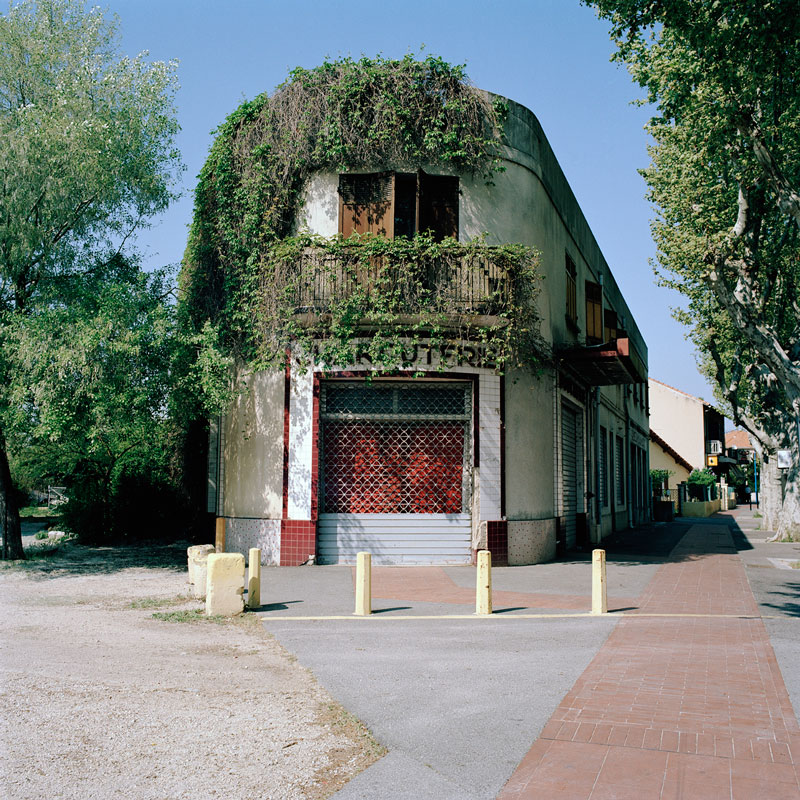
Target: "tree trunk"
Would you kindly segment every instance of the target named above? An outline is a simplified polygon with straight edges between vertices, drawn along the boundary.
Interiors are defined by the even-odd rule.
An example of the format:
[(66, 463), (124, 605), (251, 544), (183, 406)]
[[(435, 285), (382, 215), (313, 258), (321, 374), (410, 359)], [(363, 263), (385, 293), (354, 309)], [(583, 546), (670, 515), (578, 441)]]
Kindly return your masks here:
[(0, 527), (2, 525), (3, 543), (1, 556), (3, 560), (25, 559), (22, 543), (20, 517), (10, 471), (4, 436), (0, 428)]
[(800, 540), (800, 482), (798, 482), (798, 469), (796, 465), (787, 470), (778, 470), (776, 456), (764, 458), (760, 475), (760, 510), (763, 518), (762, 527), (765, 531), (774, 531), (776, 540)]

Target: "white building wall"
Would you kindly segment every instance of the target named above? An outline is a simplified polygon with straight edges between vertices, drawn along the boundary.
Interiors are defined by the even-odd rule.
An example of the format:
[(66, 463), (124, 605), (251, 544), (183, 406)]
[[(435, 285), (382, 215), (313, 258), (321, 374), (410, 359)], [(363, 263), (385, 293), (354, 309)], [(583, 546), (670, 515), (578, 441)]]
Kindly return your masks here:
[(701, 400), (650, 378), (649, 383), (650, 407), (650, 427), (680, 455), (696, 469), (703, 469), (705, 465), (705, 451), (703, 407)]
[(223, 469), (220, 478), (223, 500), (221, 515), (229, 518), (280, 519), (282, 514), (284, 373), (279, 371), (253, 373), (241, 381), (241, 390), (236, 396), (228, 413), (223, 419), (222, 434)]
[(301, 368), (294, 364), (291, 371), (290, 399), (289, 447), (288, 502), (288, 519), (307, 520), (311, 519), (313, 433), (313, 373), (311, 369)]

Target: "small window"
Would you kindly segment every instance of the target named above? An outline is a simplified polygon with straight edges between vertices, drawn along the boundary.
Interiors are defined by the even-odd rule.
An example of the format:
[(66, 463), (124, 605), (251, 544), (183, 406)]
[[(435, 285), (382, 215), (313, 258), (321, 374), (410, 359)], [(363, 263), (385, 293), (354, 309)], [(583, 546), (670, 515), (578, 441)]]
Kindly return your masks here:
[(420, 170), (416, 173), (396, 173), (342, 174), (339, 181), (340, 211), (339, 231), (343, 236), (370, 233), (388, 238), (403, 236), (410, 238), (417, 232), (430, 231), (436, 241), (449, 237), (458, 238), (459, 178), (452, 176), (429, 175)]
[(566, 318), (577, 326), (577, 304), (576, 277), (577, 273), (575, 264), (570, 255), (566, 252), (565, 256), (566, 264)]
[(602, 339), (603, 334), (602, 293), (602, 289), (600, 285), (586, 280), (585, 285), (586, 321), (586, 334), (587, 340), (593, 343), (599, 343)]

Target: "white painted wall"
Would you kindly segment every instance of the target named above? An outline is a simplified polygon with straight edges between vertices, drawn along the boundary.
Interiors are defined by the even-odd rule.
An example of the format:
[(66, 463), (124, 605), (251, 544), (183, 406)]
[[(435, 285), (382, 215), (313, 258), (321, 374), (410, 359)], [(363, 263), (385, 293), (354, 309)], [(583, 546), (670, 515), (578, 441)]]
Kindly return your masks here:
[(668, 444), (696, 469), (703, 469), (705, 464), (705, 449), (703, 413), (703, 401), (655, 380), (649, 379), (650, 407), (650, 427)]
[(553, 374), (548, 372), (537, 377), (521, 371), (513, 371), (505, 380), (506, 509), (508, 520), (539, 520), (556, 516), (554, 505), (555, 491), (554, 486), (555, 468), (549, 468), (554, 462)]
[(223, 515), (227, 517), (280, 519), (282, 512), (284, 375), (282, 371), (256, 373), (245, 378), (243, 391), (239, 393), (223, 422), (223, 453), (225, 469), (223, 479)]
[(294, 363), (291, 373), (290, 397), (289, 450), (288, 519), (309, 520), (311, 515), (312, 464), (313, 442), (313, 372), (309, 369), (300, 368)]

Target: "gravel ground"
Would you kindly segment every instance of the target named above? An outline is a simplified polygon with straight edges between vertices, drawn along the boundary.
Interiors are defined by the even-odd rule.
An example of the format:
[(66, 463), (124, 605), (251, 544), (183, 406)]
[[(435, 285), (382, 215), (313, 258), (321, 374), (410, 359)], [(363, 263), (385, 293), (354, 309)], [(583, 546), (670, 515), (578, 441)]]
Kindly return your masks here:
[(185, 547), (89, 548), (69, 543), (46, 558), (0, 569), (0, 599), (4, 608), (0, 626), (0, 784), (8, 800), (43, 798), (170, 800), (206, 798), (313, 799), (327, 797), (382, 754), (369, 733), (316, 683), (250, 615), (220, 623), (197, 617), (202, 604), (186, 599)]

